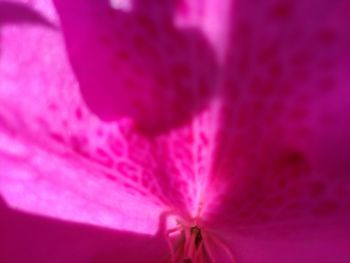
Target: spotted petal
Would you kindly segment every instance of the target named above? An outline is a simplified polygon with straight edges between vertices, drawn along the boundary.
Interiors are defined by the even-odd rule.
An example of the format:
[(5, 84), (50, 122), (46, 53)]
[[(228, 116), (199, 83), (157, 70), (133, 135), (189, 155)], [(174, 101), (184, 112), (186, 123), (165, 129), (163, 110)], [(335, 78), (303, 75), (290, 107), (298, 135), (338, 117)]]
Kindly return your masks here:
[(236, 235), (238, 241), (232, 241), (240, 260), (250, 262), (344, 262), (350, 259), (348, 248), (350, 228), (349, 221), (350, 210), (349, 143), (350, 122), (349, 115), (349, 75), (350, 37), (348, 29), (350, 22), (348, 14), (350, 9), (348, 1), (286, 1), (236, 1), (233, 17), (230, 50), (227, 59), (225, 89), (222, 114), (222, 127), (218, 132), (219, 143), (216, 152), (216, 159), (212, 174), (213, 189), (222, 189), (221, 193), (214, 193), (212, 208), (208, 210), (210, 221), (218, 228), (222, 227), (231, 238)]
[[(57, 232), (51, 228), (62, 229), (63, 240), (80, 226), (60, 226), (61, 222), (51, 221), (45, 225), (47, 220), (13, 211), (18, 210), (62, 220), (89, 224), (116, 229), (128, 233), (115, 233), (115, 240), (122, 239), (127, 247), (138, 249), (141, 241), (151, 241), (149, 235), (159, 234), (159, 216), (162, 211), (176, 208), (181, 214), (189, 214), (194, 208), (197, 200), (198, 176), (194, 174), (203, 169), (205, 158), (201, 157), (207, 150), (202, 148), (192, 153), (192, 147), (199, 148), (207, 140), (202, 136), (198, 143), (192, 144), (203, 121), (198, 120), (198, 125), (172, 125), (152, 133), (139, 132), (139, 120), (133, 116), (112, 116), (112, 122), (103, 122), (105, 116), (93, 108), (83, 93), (84, 82), (77, 71), (74, 56), (78, 54), (66, 49), (64, 36), (61, 27), (61, 23), (49, 1), (34, 1), (30, 3), (24, 2), (1, 2), (1, 28), (0, 93), (0, 155), (0, 192), (8, 207), (1, 210), (2, 218), (1, 225), (3, 234), (0, 241), (6, 244), (0, 256), (10, 262), (22, 262), (24, 256), (28, 262), (47, 262), (48, 254), (40, 254), (35, 245), (46, 244), (47, 250), (54, 249)], [(122, 250), (115, 256), (109, 247), (107, 252), (102, 251), (101, 262), (107, 261), (111, 257), (129, 258), (130, 262), (139, 262), (140, 257), (149, 259), (156, 256), (162, 259), (154, 250), (157, 246), (138, 254), (130, 249), (122, 249), (116, 245), (116, 250)], [(84, 255), (79, 251), (75, 254), (66, 247), (58, 247), (63, 250), (62, 261), (66, 261), (66, 252), (76, 255), (71, 259), (88, 260), (89, 255)], [(96, 243), (78, 241), (87, 249), (98, 254), (103, 245), (92, 248), (105, 236), (101, 234)], [(77, 5), (75, 11), (83, 13), (80, 17), (87, 26), (95, 21), (83, 16), (86, 7), (84, 2), (81, 6)], [(46, 226), (47, 234), (34, 236), (31, 229), (42, 223)], [(64, 30), (66, 21), (64, 14), (71, 15), (70, 10), (62, 9), (57, 2)], [(33, 253), (14, 254), (13, 244)], [(83, 230), (81, 235), (77, 233), (76, 240), (83, 239), (90, 230)], [(22, 242), (21, 231), (28, 234), (28, 242)], [(165, 243), (154, 237), (153, 241), (161, 247)], [(193, 163), (200, 159), (201, 165), (193, 169)], [(71, 69), (67, 53), (73, 64), (74, 74)], [(115, 102), (124, 102), (116, 96)], [(97, 76), (97, 81), (105, 81)], [(163, 135), (164, 129), (169, 133)], [(169, 252), (165, 249), (161, 249), (165, 253)], [(105, 261), (103, 254), (107, 253)]]

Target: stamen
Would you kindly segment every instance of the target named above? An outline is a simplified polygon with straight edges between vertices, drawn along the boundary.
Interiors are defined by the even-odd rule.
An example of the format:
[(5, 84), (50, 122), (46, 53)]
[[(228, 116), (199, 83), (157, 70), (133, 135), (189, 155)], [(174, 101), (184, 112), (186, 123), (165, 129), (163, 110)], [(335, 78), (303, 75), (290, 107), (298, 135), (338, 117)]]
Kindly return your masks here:
[(170, 257), (171, 263), (211, 263), (215, 262), (215, 254), (213, 250), (215, 247), (221, 251), (230, 262), (235, 263), (236, 261), (234, 256), (226, 244), (211, 232), (204, 231), (197, 223), (197, 220), (193, 220), (191, 226), (188, 222), (180, 220), (176, 220), (178, 225), (164, 231), (170, 250)]
[(193, 226), (195, 227), (191, 227), (191, 235), (194, 235), (195, 237), (194, 242), (197, 249), (198, 249), (198, 248), (202, 241), (203, 240), (202, 237), (201, 231), (199, 227), (197, 226)]

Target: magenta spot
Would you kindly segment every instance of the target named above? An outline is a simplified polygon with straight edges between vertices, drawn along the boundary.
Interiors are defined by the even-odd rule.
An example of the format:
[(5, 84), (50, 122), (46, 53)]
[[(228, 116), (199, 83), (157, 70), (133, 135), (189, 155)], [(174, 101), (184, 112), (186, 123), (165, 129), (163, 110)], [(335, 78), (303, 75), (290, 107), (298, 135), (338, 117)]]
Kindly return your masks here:
[(283, 71), (283, 67), (281, 63), (279, 62), (276, 62), (272, 63), (269, 67), (269, 76), (273, 78), (274, 80), (274, 81), (281, 76)]
[[(277, 178), (278, 186), (280, 189), (286, 188), (286, 187), (288, 183), (288, 178), (286, 178), (286, 177), (282, 175), (281, 177), (280, 175), (280, 178)], [(276, 176), (278, 177), (278, 175)]]
[(119, 59), (123, 61), (125, 61), (129, 59), (130, 57), (130, 53), (128, 51), (124, 50), (118, 50), (116, 55), (117, 59)]
[[(207, 146), (209, 145), (209, 140), (205, 133), (201, 132), (200, 133), (200, 141), (202, 145)], [(191, 141), (190, 143), (192, 143)]]
[(77, 120), (82, 120), (83, 119), (83, 115), (82, 110), (80, 107), (77, 107), (75, 111), (75, 115)]
[(150, 187), (149, 188), (150, 192), (154, 194), (156, 194), (158, 192), (157, 188), (153, 185)]
[(293, 89), (293, 84), (289, 83), (282, 83), (284, 84), (280, 85), (279, 90), (281, 91), (281, 95), (286, 97), (290, 95), (292, 93)]
[(306, 66), (307, 64), (311, 62), (312, 58), (313, 57), (311, 52), (304, 50), (302, 51), (300, 51), (291, 56), (291, 60), (290, 61), (293, 66), (297, 66), (298, 67), (302, 66)]
[(101, 156), (102, 157), (109, 157), (109, 155), (105, 150), (101, 148), (97, 148), (95, 151), (97, 155)]
[[(270, 72), (270, 74), (278, 74), (270, 81), (262, 81), (261, 77), (256, 76), (253, 80), (250, 87), (251, 92), (258, 96), (258, 98), (261, 102), (261, 96), (268, 96), (272, 94), (276, 89), (277, 88), (275, 79), (274, 78), (282, 72), (277, 72), (281, 69), (276, 69), (276, 71), (274, 73)], [(271, 70), (274, 70), (272, 67)]]
[(142, 181), (141, 182), (143, 187), (148, 188), (149, 186), (149, 181), (146, 179), (142, 179)]
[(66, 129), (69, 127), (69, 121), (67, 119), (63, 119), (62, 121), (61, 119), (61, 123), (65, 130)]
[(333, 60), (329, 59), (326, 59), (319, 62), (320, 69), (321, 68), (328, 71), (334, 68), (335, 66), (335, 62)]
[(178, 10), (181, 14), (181, 15), (186, 17), (187, 16), (191, 13), (190, 12), (191, 8), (188, 6), (188, 2), (184, 0), (179, 0), (178, 3)]
[(88, 145), (88, 141), (87, 137), (80, 135), (72, 135), (70, 138), (70, 142), (72, 149), (78, 153), (79, 153), (83, 154), (87, 152), (86, 151)]
[(198, 97), (207, 98), (210, 94), (211, 91), (208, 83), (207, 79), (203, 77), (199, 80), (198, 91)]
[(320, 84), (319, 82), (319, 86), (318, 86), (320, 90), (327, 92), (334, 90), (335, 88), (336, 87), (334, 78), (331, 76), (326, 76), (322, 78)]
[(326, 190), (326, 188), (325, 184), (321, 181), (314, 181), (309, 183), (309, 192), (312, 197), (318, 198), (324, 194)]
[(154, 38), (157, 37), (157, 30), (155, 26), (154, 22), (151, 21), (150, 18), (144, 15), (137, 15), (136, 18), (138, 20), (139, 26), (145, 29), (147, 34), (150, 38)]
[(284, 204), (285, 200), (282, 196), (277, 196), (267, 202), (268, 207), (273, 208), (279, 207), (280, 206)]
[(102, 138), (104, 135), (104, 131), (102, 129), (98, 128), (95, 133), (97, 137)]
[(151, 42), (147, 41), (144, 37), (140, 36), (135, 36), (133, 45), (136, 50), (136, 52), (142, 56), (151, 57), (151, 59), (158, 61), (161, 59), (160, 54), (159, 54), (154, 46), (152, 46)]
[(128, 178), (132, 178), (136, 175), (138, 174), (138, 169), (134, 166), (126, 162), (119, 162), (117, 165), (117, 170), (127, 177)]
[(271, 61), (276, 59), (278, 55), (278, 50), (276, 46), (269, 46), (271, 47), (264, 48), (260, 50), (257, 56), (257, 59), (258, 63), (263, 64), (265, 64)]
[(48, 106), (48, 109), (52, 111), (56, 111), (60, 109), (59, 108), (58, 105), (54, 103), (50, 103)]
[(132, 175), (130, 178), (132, 181), (137, 182), (138, 182), (138, 176), (136, 175)]
[(275, 165), (275, 166), (276, 171), (279, 176), (285, 176), (289, 179), (287, 180), (292, 180), (306, 176), (310, 174), (310, 167), (307, 161), (303, 155), (301, 153), (292, 151), (288, 151), (286, 152), (280, 156)]
[(296, 108), (292, 110), (289, 116), (292, 120), (298, 121), (302, 121), (303, 120), (308, 116), (308, 112), (305, 108), (300, 106), (301, 107), (296, 107)]
[(135, 189), (133, 185), (132, 187), (132, 185), (128, 183), (124, 183), (123, 185), (126, 189), (130, 190), (134, 190)]
[(336, 212), (337, 212), (338, 208), (339, 208), (337, 202), (336, 202), (332, 200), (328, 200), (323, 202), (318, 206), (318, 207), (313, 210), (313, 213), (316, 215), (327, 216), (332, 214)]
[(334, 44), (336, 42), (337, 38), (337, 34), (334, 30), (330, 29), (327, 29), (320, 31), (316, 34), (317, 36), (317, 40), (322, 44), (326, 46), (330, 46)]
[(341, 185), (339, 186), (335, 189), (335, 193), (338, 197), (343, 199), (348, 197), (350, 192), (347, 188), (347, 186)]
[[(300, 199), (300, 198), (304, 193), (304, 189), (299, 187), (299, 185), (295, 185), (295, 184), (293, 185), (287, 189), (287, 195), (290, 200), (296, 200)], [(301, 207), (301, 204), (298, 203), (298, 209), (302, 208)]]
[(300, 202), (291, 201), (294, 200), (288, 196), (288, 202), (286, 204), (286, 208), (290, 210), (298, 210), (303, 206), (300, 203)]
[(98, 40), (99, 40), (99, 43), (100, 41), (102, 45), (108, 46), (112, 45), (114, 41), (112, 37), (108, 35), (104, 35), (100, 36)]
[(267, 213), (263, 212), (259, 212), (255, 217), (256, 218), (254, 219), (260, 223), (264, 223), (266, 222), (271, 218)]
[(180, 142), (175, 142), (174, 149), (175, 147), (174, 153), (174, 157), (178, 160), (180, 160), (186, 162), (192, 163), (193, 161), (193, 156), (191, 150), (186, 147), (185, 145)]
[(105, 173), (104, 175), (106, 179), (110, 180), (111, 181), (118, 181), (116, 177), (115, 176), (111, 174)]
[(172, 72), (174, 79), (178, 80), (181, 79), (187, 79), (191, 77), (192, 71), (189, 67), (189, 65), (184, 64), (180, 63), (178, 64), (173, 65), (172, 70)]
[(50, 137), (54, 140), (60, 143), (64, 143), (65, 142), (65, 138), (60, 134), (52, 132), (52, 133), (49, 134)]
[(124, 156), (123, 155), (125, 151), (124, 147), (121, 141), (117, 139), (112, 137), (113, 136), (109, 136), (107, 140), (108, 145), (111, 151), (118, 157)]
[(292, 15), (293, 10), (292, 9), (291, 3), (287, 2), (283, 3), (281, 3), (274, 6), (271, 10), (269, 15), (271, 19), (278, 20), (282, 21), (290, 19)]
[(308, 69), (301, 67), (296, 67), (289, 73), (291, 73), (291, 77), (292, 77), (291, 81), (297, 81), (302, 83), (305, 82), (310, 79), (310, 71)]

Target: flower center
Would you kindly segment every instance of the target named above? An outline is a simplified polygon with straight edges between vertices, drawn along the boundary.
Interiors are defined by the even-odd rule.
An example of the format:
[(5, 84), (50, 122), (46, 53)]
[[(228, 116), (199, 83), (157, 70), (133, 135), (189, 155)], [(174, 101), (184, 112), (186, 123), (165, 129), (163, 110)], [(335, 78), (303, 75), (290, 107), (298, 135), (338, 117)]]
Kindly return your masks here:
[(236, 261), (232, 253), (225, 243), (220, 240), (220, 238), (210, 231), (208, 231), (198, 224), (196, 219), (189, 224), (185, 222), (178, 221), (176, 226), (165, 231), (165, 235), (169, 245), (171, 254), (171, 263), (211, 263), (220, 261), (217, 257), (219, 252), (221, 254), (220, 259), (224, 258), (226, 262), (230, 262), (235, 263)]
[(170, 250), (171, 248), (172, 263), (196, 263), (200, 262), (203, 263), (212, 262), (209, 257), (207, 251), (207, 245), (205, 241), (205, 233), (201, 227), (196, 224), (190, 224), (178, 221), (178, 226), (167, 230), (166, 232), (166, 236), (169, 242)]
[(203, 238), (201, 229), (197, 226), (196, 225), (191, 227), (190, 228), (189, 233), (189, 237), (186, 237), (186, 233), (184, 233), (184, 254), (185, 258), (183, 262), (186, 263), (205, 262), (207, 261), (203, 261), (205, 256), (204, 257), (205, 251), (205, 244), (203, 244)]
[(190, 231), (192, 236), (194, 236), (194, 243), (196, 248), (198, 249), (198, 248), (201, 243), (203, 239), (202, 237), (200, 228), (198, 226), (195, 226), (191, 227)]
[(237, 262), (231, 250), (227, 245), (225, 240), (221, 239), (219, 232), (207, 228), (201, 217), (189, 217), (181, 216), (177, 213), (167, 212), (162, 215), (160, 221), (161, 222), (160, 231), (168, 243), (170, 251), (170, 258), (168, 258), (163, 262), (170, 263), (201, 263), (226, 262), (235, 263)]

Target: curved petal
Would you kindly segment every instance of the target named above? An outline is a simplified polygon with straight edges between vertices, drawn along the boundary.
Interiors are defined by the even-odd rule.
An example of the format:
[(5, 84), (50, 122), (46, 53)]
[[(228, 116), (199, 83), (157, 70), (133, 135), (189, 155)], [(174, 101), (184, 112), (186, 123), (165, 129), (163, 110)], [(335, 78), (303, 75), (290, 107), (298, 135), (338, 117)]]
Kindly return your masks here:
[[(10, 208), (0, 205), (0, 262), (7, 262), (85, 262), (106, 263), (120, 260), (124, 262), (140, 262), (144, 260), (154, 262), (162, 262), (168, 258), (163, 236), (154, 234), (159, 230), (158, 224), (160, 212), (166, 208), (157, 191), (157, 182), (151, 177), (145, 175), (147, 168), (144, 162), (150, 154), (142, 155), (142, 149), (137, 149), (138, 142), (126, 135), (128, 125), (110, 124), (106, 125), (89, 113), (79, 96), (77, 84), (66, 60), (65, 49), (58, 28), (54, 10), (48, 1), (32, 1), (32, 4), (18, 2), (0, 6), (21, 10), (24, 12), (14, 12), (14, 18), (9, 11), (6, 18), (1, 21), (0, 95), (0, 193)], [(118, 229), (117, 231), (95, 229), (91, 226), (82, 226), (68, 222), (72, 221)], [(50, 219), (19, 212), (25, 211), (50, 217)], [(142, 184), (141, 179), (147, 183)]]
[[(31, 4), (18, 2), (6, 3), (6, 16), (1, 16), (0, 101), (1, 105), (0, 112), (0, 188), (1, 194), (10, 207), (20, 210), (66, 220), (81, 222), (132, 232), (126, 235), (116, 235), (123, 240), (131, 238), (125, 245), (132, 247), (141, 240), (145, 242), (150, 239), (143, 236), (133, 238), (141, 233), (153, 234), (157, 231), (159, 214), (166, 209), (174, 209), (181, 214), (195, 213), (199, 205), (199, 190), (203, 190), (203, 174), (207, 173), (207, 158), (209, 149), (206, 134), (210, 136), (211, 110), (205, 111), (195, 121), (177, 129), (166, 135), (154, 138), (136, 133), (133, 124), (127, 120), (111, 123), (104, 123), (89, 111), (82, 100), (79, 91), (80, 87), (70, 69), (62, 39), (62, 35), (55, 11), (48, 1), (32, 1)], [(2, 214), (2, 227), (7, 230), (0, 241), (7, 244), (1, 255), (6, 260), (20, 262), (24, 256), (29, 261), (45, 261), (46, 254), (40, 254), (36, 246), (28, 247), (25, 242), (19, 242), (20, 234), (15, 227), (29, 233), (27, 242), (39, 245), (47, 242), (47, 251), (58, 245), (63, 257), (72, 252), (66, 247), (56, 243), (54, 233), (41, 237), (46, 231), (33, 235), (30, 229), (40, 223), (26, 224), (16, 212)], [(140, 257), (147, 258), (147, 251), (134, 255), (130, 254), (132, 249), (117, 252), (116, 257), (130, 257), (132, 262)], [(13, 251), (13, 246), (16, 242), (24, 250), (33, 252), (31, 257), (25, 253), (17, 256)], [(10, 8), (21, 11), (12, 13)]]
[(157, 135), (183, 125), (199, 112), (203, 110), (214, 95), (217, 81), (217, 69), (216, 56), (211, 46), (199, 29), (189, 27), (185, 28), (176, 26), (174, 17), (179, 12), (175, 1), (169, 0), (159, 2), (134, 0), (120, 2), (130, 2), (130, 10), (113, 8), (108, 1), (77, 1), (55, 0), (57, 9), (61, 19), (70, 59), (78, 80), (83, 97), (89, 108), (101, 118), (105, 120), (119, 120), (123, 118), (129, 118), (144, 132), (150, 135)]
[(203, 189), (202, 177), (206, 172), (209, 147), (205, 134), (210, 133), (211, 111), (205, 111), (193, 122), (166, 135), (155, 138), (136, 133), (133, 124), (126, 120), (110, 123), (103, 122), (88, 110), (81, 98), (78, 84), (70, 69), (54, 9), (47, 1), (34, 1), (32, 5), (25, 4), (26, 8), (45, 14), (45, 19), (56, 25), (56, 28), (39, 25), (11, 23), (1, 28), (2, 40), (1, 44), (2, 50), (0, 65), (0, 114), (1, 192), (7, 202), (13, 207), (58, 218), (102, 225), (114, 228), (146, 233), (154, 233), (157, 228), (157, 218), (162, 210), (176, 209), (180, 213), (194, 213), (199, 203), (199, 189)]
[[(164, 207), (155, 192), (151, 190), (152, 182), (149, 178), (149, 188), (136, 183), (135, 174), (144, 172), (139, 164), (136, 171), (128, 167), (134, 165), (127, 163), (128, 143), (123, 136), (118, 125), (105, 125), (89, 113), (80, 98), (77, 84), (66, 60), (65, 51), (59, 30), (45, 25), (27, 23), (21, 24), (14, 22), (1, 27), (0, 94), (0, 123), (1, 135), (0, 139), (1, 191), (5, 199), (11, 206), (55, 217), (107, 226), (119, 229), (133, 229), (137, 232), (154, 233), (157, 228), (157, 217)], [(45, 1), (36, 1), (34, 6), (25, 5), (28, 10), (34, 9), (44, 14), (47, 20), (55, 24), (57, 20), (51, 5)]]
[(129, 263), (144, 262), (164, 262), (167, 256), (166, 253), (167, 249), (166, 244), (163, 239), (158, 236), (153, 237), (130, 232), (116, 231), (52, 219), (28, 214), (11, 210), (1, 204), (0, 209), (0, 229), (1, 233), (0, 240), (0, 260), (4, 263), (19, 263), (23, 262), (34, 263), (59, 262), (73, 263), (80, 262), (102, 263), (121, 262)]

